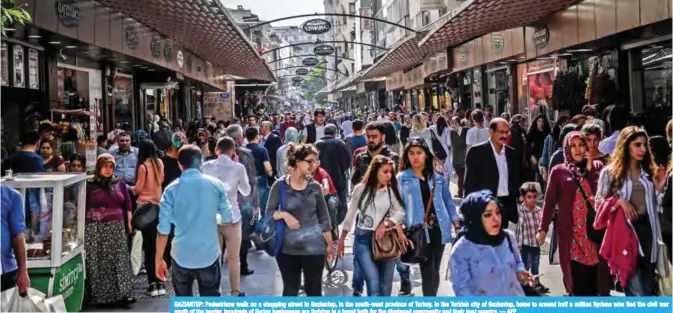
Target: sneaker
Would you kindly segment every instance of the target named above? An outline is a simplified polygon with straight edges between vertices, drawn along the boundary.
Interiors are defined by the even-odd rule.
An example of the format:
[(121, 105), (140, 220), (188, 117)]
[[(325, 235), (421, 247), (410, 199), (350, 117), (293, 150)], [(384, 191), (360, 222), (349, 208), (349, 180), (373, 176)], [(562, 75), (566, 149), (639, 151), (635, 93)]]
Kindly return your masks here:
[(152, 283), (151, 283), (148, 288), (147, 294), (148, 293), (151, 297), (155, 297), (159, 296), (158, 284)]
[(550, 289), (538, 282), (536, 286), (535, 287), (536, 290), (541, 293), (549, 293)]
[(248, 276), (254, 274), (254, 270), (247, 268), (243, 269), (241, 269), (240, 274), (242, 276)]
[(410, 280), (406, 279), (405, 279), (401, 281), (401, 285), (400, 290), (398, 294), (398, 296), (410, 296), (411, 294), (411, 284)]
[(362, 295), (362, 293), (358, 291), (354, 291), (353, 293), (353, 297), (361, 297)]
[(244, 297), (245, 295), (245, 293), (240, 291), (231, 291), (231, 296), (238, 297)]
[(164, 283), (158, 283), (158, 295), (161, 296), (165, 296), (167, 293), (166, 288)]

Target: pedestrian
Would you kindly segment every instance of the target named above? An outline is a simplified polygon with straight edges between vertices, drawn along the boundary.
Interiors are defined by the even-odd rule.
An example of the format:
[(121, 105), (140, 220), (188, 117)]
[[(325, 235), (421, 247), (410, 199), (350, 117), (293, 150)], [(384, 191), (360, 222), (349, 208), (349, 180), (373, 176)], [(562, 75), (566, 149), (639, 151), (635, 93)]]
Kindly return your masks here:
[(451, 158), (452, 166), (456, 174), (457, 180), (457, 186), (458, 188), (456, 196), (462, 198), (464, 185), (465, 161), (467, 150), (466, 139), (467, 129), (464, 128), (464, 121), (461, 121), (457, 115), (451, 118), (451, 126), (449, 135), (451, 150)]
[(347, 199), (348, 189), (346, 174), (349, 170), (351, 157), (344, 142), (336, 138), (337, 130), (335, 124), (328, 124), (325, 128), (324, 132), (325, 136), (321, 138), (315, 143), (315, 147), (319, 152), (319, 158), (322, 168), (326, 170), (334, 183), (339, 201), (337, 216), (337, 225), (342, 223), (347, 211)]
[[(606, 220), (601, 220), (603, 211), (611, 212), (615, 210), (622, 210), (630, 227), (617, 231), (625, 236), (632, 231), (635, 236), (639, 252), (632, 268), (619, 269), (621, 281), (626, 296), (655, 296), (655, 271), (658, 254), (658, 245), (660, 230), (657, 221), (656, 193), (663, 193), (667, 179), (665, 167), (655, 165), (654, 160), (647, 143), (648, 135), (642, 127), (629, 126), (621, 130), (614, 147), (610, 162), (600, 173), (595, 200), (598, 209), (595, 226), (607, 226), (606, 239), (602, 245), (607, 247), (613, 244), (609, 239), (607, 233), (619, 227), (614, 221), (608, 222), (606, 213)], [(606, 249), (600, 252), (609, 262), (612, 271), (617, 271), (612, 262), (614, 255)], [(613, 238), (623, 242), (623, 239)], [(624, 273), (629, 273), (624, 278)]]
[(407, 229), (415, 226), (425, 224), (428, 228), (427, 236), (430, 242), (423, 248), (423, 255), (427, 259), (419, 264), (421, 271), (423, 296), (437, 296), (440, 280), (439, 272), (445, 244), (451, 240), (452, 228), (457, 230), (460, 225), (458, 217), (449, 187), (449, 182), (445, 178), (442, 172), (436, 170), (434, 164), (435, 158), (430, 149), (422, 138), (410, 138), (405, 148), (400, 165), (400, 172), (397, 176), (403, 196), (403, 201), (406, 205), (406, 212), (405, 225)]
[(270, 157), (267, 149), (260, 145), (259, 130), (254, 127), (249, 127), (244, 133), (248, 143), (246, 147), (252, 154), (257, 175), (257, 190), (259, 194), (260, 203), (261, 207), (265, 207), (269, 192), (269, 178), (274, 176), (270, 161)]
[(337, 215), (339, 203), (339, 200), (336, 189), (330, 175), (327, 171), (320, 167), (321, 163), (319, 158), (311, 167), (312, 178), (320, 185), (328, 207), (334, 240), (338, 237), (338, 224), (339, 226)]
[[(539, 229), (542, 217), (542, 209), (537, 206), (538, 192), (535, 182), (525, 182), (519, 190), (521, 204), (518, 208), (519, 212), (519, 219), (516, 230), (516, 237), (517, 241), (520, 246), (521, 256), (526, 270), (530, 271), (534, 276), (538, 276), (539, 272), (539, 264), (541, 251), (541, 247), (536, 238), (537, 230)], [(548, 293), (549, 289), (544, 286), (538, 278), (535, 286), (536, 290), (541, 293)]]
[[(444, 174), (447, 181), (451, 180), (453, 169), (451, 158), (451, 153), (452, 145), (451, 147), (450, 129), (448, 124), (446, 120), (443, 116), (439, 115), (436, 119), (435, 124), (429, 127), (429, 129), (435, 137), (434, 138), (438, 139), (441, 145), (444, 150), (446, 157), (445, 159), (440, 159)], [(433, 151), (434, 155), (436, 153)]]
[(518, 222), (517, 198), (516, 193), (519, 186), (519, 161), (513, 149), (505, 144), (509, 131), (509, 125), (503, 118), (493, 118), (489, 126), (489, 140), (468, 148), (466, 159), (465, 182), (465, 194), (486, 189), (490, 190), (500, 201), (503, 214), (503, 227), (507, 228), (510, 222), (514, 223)]
[(109, 151), (109, 153), (115, 158), (115, 175), (123, 180), (128, 185), (134, 185), (135, 181), (138, 155), (138, 149), (131, 146), (131, 135), (125, 132), (118, 135), (117, 143), (118, 147)]
[[(245, 294), (241, 291), (240, 284), (240, 253), (242, 238), (242, 218), (238, 203), (238, 194), (245, 196), (249, 195), (251, 191), (251, 187), (245, 167), (241, 164), (236, 162), (237, 158), (235, 151), (235, 141), (230, 137), (226, 136), (219, 139), (215, 151), (217, 155), (217, 159), (204, 163), (202, 170), (203, 173), (214, 177), (220, 180), (227, 188), (227, 196), (230, 206), (232, 214), (232, 223), (218, 223), (218, 237), (220, 246), (225, 243), (227, 253), (226, 257), (229, 271), (229, 281), (232, 296), (244, 296)], [(221, 257), (221, 265), (224, 258)]]
[(544, 114), (539, 114), (533, 119), (528, 131), (526, 141), (528, 150), (531, 154), (530, 159), (535, 171), (536, 181), (542, 185), (544, 184), (540, 170), (540, 162), (544, 152), (544, 141), (551, 132), (549, 122)]
[(363, 120), (357, 119), (352, 122), (352, 127), (353, 133), (345, 138), (345, 143), (348, 149), (350, 155), (354, 155), (354, 151), (361, 147), (366, 146), (366, 139), (364, 135), (364, 126)]
[(176, 296), (193, 296), (193, 283), (195, 279), (198, 284), (198, 291), (200, 296), (220, 296), (220, 286), (221, 276), (219, 259), (220, 255), (220, 247), (218, 243), (217, 218), (218, 213), (222, 222), (231, 223), (233, 219), (227, 196), (225, 185), (217, 179), (208, 175), (202, 174), (199, 170), (202, 163), (203, 157), (200, 147), (193, 145), (185, 145), (180, 150), (178, 154), (179, 165), (182, 171), (181, 176), (165, 188), (160, 204), (156, 254), (155, 253), (156, 275), (160, 280), (165, 282), (168, 274), (168, 266), (164, 259), (164, 255), (169, 235), (171, 231), (171, 225), (175, 226), (175, 235), (170, 254), (172, 258), (172, 279)]
[(0, 194), (2, 199), (1, 204), (1, 220), (2, 224), (1, 231), (1, 260), (2, 272), (0, 285), (3, 292), (13, 287), (17, 287), (20, 295), (25, 295), (30, 285), (30, 280), (27, 269), (26, 246), (24, 233), (26, 232), (26, 223), (23, 197), (19, 192), (7, 186), (2, 185)]
[(468, 151), (472, 146), (480, 144), (489, 140), (489, 132), (488, 128), (483, 125), (489, 125), (484, 123), (484, 115), (482, 111), (478, 109), (476, 109), (471, 112), (470, 116), (472, 123), (473, 127), (469, 128), (467, 132), (466, 143)]
[(325, 122), (326, 114), (323, 109), (316, 109), (313, 114), (314, 118), (313, 123), (311, 123), (308, 115), (305, 116), (303, 125), (306, 125), (302, 133), (302, 142), (305, 143), (312, 144), (321, 138), (325, 136), (324, 132), (325, 130)]
[(87, 290), (89, 295), (89, 302), (94, 305), (109, 304), (129, 305), (137, 301), (132, 297), (133, 287), (130, 253), (127, 244), (127, 234), (132, 234), (131, 217), (132, 200), (126, 184), (123, 179), (115, 174), (116, 163), (113, 155), (105, 153), (98, 156), (94, 175), (87, 180), (86, 191), (86, 224), (85, 241), (87, 245), (86, 256), (87, 260), (86, 273)]
[[(607, 128), (605, 131), (606, 137), (599, 144), (598, 149), (603, 153), (611, 155), (615, 148), (616, 142), (619, 137), (621, 130), (630, 125), (632, 121), (632, 118), (630, 110), (624, 106), (613, 106), (606, 107), (607, 115)], [(611, 135), (607, 136), (608, 132)]]
[(592, 160), (586, 151), (586, 140), (580, 131), (573, 131), (565, 136), (563, 144), (564, 163), (555, 166), (550, 173), (548, 184), (544, 199), (542, 221), (537, 236), (539, 245), (543, 245), (550, 225), (555, 214), (559, 257), (565, 288), (569, 295), (576, 296), (589, 296), (608, 295), (610, 289), (608, 269), (604, 260), (599, 254), (600, 243), (591, 240), (587, 228), (592, 226), (592, 221), (588, 219), (589, 210), (594, 210), (595, 206), (590, 196), (595, 193), (598, 174), (603, 166), (601, 162)]
[(238, 158), (238, 162), (246, 168), (248, 180), (251, 187), (250, 195), (245, 196), (239, 192), (237, 200), (241, 214), (242, 230), (241, 247), (239, 256), (241, 265), (240, 270), (241, 276), (248, 276), (253, 274), (254, 270), (250, 268), (247, 260), (248, 252), (251, 247), (251, 236), (254, 230), (255, 222), (261, 211), (259, 194), (257, 190), (258, 186), (257, 181), (257, 173), (253, 156), (250, 150), (242, 146), (245, 140), (242, 127), (236, 123), (227, 127), (226, 131), (226, 135), (232, 138), (236, 144), (235, 153)]
[(406, 239), (397, 226), (404, 221), (405, 214), (404, 205), (394, 173), (394, 160), (378, 154), (372, 161), (363, 181), (355, 187), (348, 207), (348, 211), (338, 243), (337, 255), (343, 259), (346, 237), (353, 228), (356, 216), (358, 216), (355, 230), (354, 253), (363, 271), (367, 285), (368, 296), (390, 296), (392, 291), (392, 284), (396, 259), (381, 261), (375, 260), (372, 250), (375, 241), (381, 240), (387, 231), (399, 231), (404, 243)]
[(525, 296), (521, 283), (530, 283), (535, 279), (525, 268), (520, 255), (516, 247), (516, 237), (502, 224), (503, 218), (497, 198), (490, 190), (483, 190), (468, 194), (463, 201), (460, 208), (461, 213), (464, 219), (465, 228), (458, 235), (450, 255), (450, 264), (451, 282), (456, 296)]
[[(162, 193), (162, 184), (164, 180), (164, 167), (163, 163), (159, 157), (159, 151), (152, 141), (148, 140), (144, 140), (139, 144), (136, 184), (129, 188), (136, 197), (136, 204), (138, 208), (147, 205), (158, 206)], [(166, 286), (156, 276), (154, 266), (154, 261), (151, 256), (155, 255), (158, 220), (141, 229), (143, 240), (142, 246), (145, 257), (144, 262), (146, 272), (149, 285), (146, 293), (152, 297), (162, 296), (166, 295)], [(170, 258), (166, 263), (170, 265)], [(168, 258), (168, 254), (164, 257)]]
[(420, 113), (412, 116), (412, 122), (411, 131), (409, 135), (409, 139), (416, 138), (422, 138), (426, 143), (427, 147), (432, 147), (432, 141), (431, 134), (427, 126), (426, 118)]
[(85, 155), (78, 154), (76, 153), (71, 155), (69, 160), (68, 171), (70, 172), (77, 173), (81, 173), (85, 172), (86, 168), (86, 160), (84, 156)]
[(52, 140), (43, 140), (40, 144), (40, 150), (43, 160), (43, 164), (45, 172), (65, 172), (66, 170), (63, 158), (58, 155), (57, 154), (55, 149), (57, 146), (56, 142)]
[(288, 127), (285, 131), (284, 137), (286, 142), (277, 150), (276, 157), (276, 167), (277, 177), (281, 177), (285, 175), (289, 172), (285, 158), (285, 153), (291, 142), (292, 143), (298, 143), (299, 141), (298, 136), (299, 134), (297, 129), (293, 127)]
[(97, 144), (97, 151), (96, 149), (97, 155), (108, 152), (107, 147), (108, 149), (108, 140), (106, 136), (104, 135), (99, 135), (96, 140)]
[(273, 130), (273, 124), (268, 121), (263, 121), (260, 126), (259, 133), (261, 137), (259, 144), (267, 150), (269, 156), (269, 160), (272, 168), (272, 174), (269, 178), (269, 184), (273, 183), (273, 182), (277, 176), (276, 165), (277, 157), (277, 153), (279, 149), (283, 144), (280, 136), (276, 134)]
[[(601, 161), (605, 165), (607, 165), (609, 161), (609, 154), (602, 153), (598, 148), (599, 143), (603, 138), (603, 131), (597, 123), (587, 123), (580, 128), (587, 141), (587, 150), (591, 155), (591, 159)], [(666, 154), (670, 156), (670, 153)]]
[(186, 135), (181, 131), (177, 131), (173, 133), (171, 140), (171, 148), (162, 158), (162, 162), (164, 165), (164, 180), (162, 184), (162, 190), (164, 190), (169, 184), (180, 176), (181, 172), (178, 163), (178, 151), (184, 144), (187, 140)]
[[(276, 258), (283, 282), (283, 296), (297, 296), (299, 292), (302, 274), (304, 278), (305, 294), (309, 296), (322, 296), (323, 265), (334, 257), (332, 231), (328, 210), (320, 185), (312, 180), (307, 180), (306, 176), (310, 175), (311, 167), (318, 159), (318, 151), (310, 144), (291, 144), (286, 153), (287, 162), (292, 172), (272, 185), (266, 210), (266, 216), (272, 216), (274, 220), (282, 220), (286, 225), (281, 250)], [(283, 204), (281, 208), (281, 191), (283, 191)]]

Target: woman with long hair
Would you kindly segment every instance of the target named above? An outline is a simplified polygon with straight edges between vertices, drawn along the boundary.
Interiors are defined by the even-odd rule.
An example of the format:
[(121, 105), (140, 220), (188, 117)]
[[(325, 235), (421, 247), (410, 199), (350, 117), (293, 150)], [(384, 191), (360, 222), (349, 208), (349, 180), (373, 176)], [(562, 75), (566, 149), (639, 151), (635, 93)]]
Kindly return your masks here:
[(373, 241), (382, 239), (386, 231), (398, 231), (397, 227), (404, 219), (405, 214), (403, 202), (394, 173), (395, 164), (393, 160), (382, 155), (376, 155), (372, 161), (361, 183), (354, 187), (353, 193), (344, 222), (341, 235), (338, 242), (337, 255), (342, 258), (344, 253), (345, 245), (345, 238), (353, 227), (357, 214), (358, 218), (355, 230), (354, 249), (354, 255), (362, 269), (367, 286), (368, 296), (390, 296), (392, 291), (392, 283), (396, 259), (381, 261), (374, 260), (372, 252)]
[[(320, 185), (312, 179), (307, 179), (311, 174), (312, 167), (318, 160), (318, 151), (310, 144), (299, 144), (291, 143), (286, 152), (286, 161), (291, 171), (272, 185), (266, 209), (265, 216), (272, 216), (275, 221), (282, 220), (286, 226), (281, 250), (275, 258), (281, 273), (283, 284), (283, 296), (297, 296), (299, 292), (302, 274), (304, 278), (305, 292), (307, 296), (322, 296), (322, 286), (323, 268), (326, 256), (329, 262), (334, 257), (332, 231), (328, 208)], [(281, 190), (284, 194), (284, 206), (280, 206)]]
[(400, 140), (398, 138), (393, 122), (389, 121), (385, 121), (381, 123), (384, 125), (385, 144), (392, 152), (399, 153), (401, 148), (400, 144)]
[(43, 139), (40, 144), (40, 152), (42, 157), (44, 161), (43, 165), (46, 172), (65, 172), (66, 169), (63, 158), (56, 154), (56, 141)]
[(412, 118), (411, 131), (409, 135), (409, 140), (413, 138), (422, 138), (426, 143), (427, 147), (432, 147), (432, 142), (431, 135), (427, 127), (427, 123), (425, 118), (422, 114), (418, 113), (413, 116)]
[[(86, 230), (85, 235), (87, 264), (86, 269), (86, 278), (89, 303), (96, 305), (109, 304), (117, 304), (126, 305), (136, 302), (132, 296), (133, 287), (131, 263), (126, 234), (132, 232), (131, 221), (131, 199), (125, 182), (113, 173), (116, 165), (114, 157), (108, 153), (103, 153), (97, 157), (95, 174), (87, 179), (86, 190)], [(124, 222), (125, 216), (128, 221), (126, 226)]]
[(80, 154), (75, 153), (70, 155), (69, 162), (68, 172), (80, 173), (85, 172), (86, 168), (86, 160), (84, 156)]
[[(612, 268), (613, 271), (618, 271), (624, 291), (627, 296), (654, 296), (655, 269), (658, 253), (658, 242), (660, 234), (657, 221), (657, 193), (663, 192), (666, 181), (666, 167), (656, 167), (648, 143), (648, 136), (643, 128), (631, 126), (625, 128), (620, 132), (608, 166), (603, 169), (600, 175), (595, 199), (598, 209), (597, 217), (606, 210), (610, 212), (617, 210), (622, 210), (628, 226), (626, 231), (634, 231), (631, 235), (635, 235), (634, 243), (638, 245), (636, 260), (631, 273), (622, 269)], [(606, 233), (611, 232), (612, 228), (626, 226), (620, 223), (607, 223)]]
[(520, 282), (529, 283), (533, 281), (532, 275), (526, 270), (517, 246), (515, 235), (510, 231), (502, 228), (502, 221), (501, 206), (496, 197), (488, 189), (471, 193), (462, 201), (460, 209), (464, 219), (465, 228), (459, 233), (450, 255), (450, 266), (451, 280), (456, 296), (525, 296)]
[(450, 129), (445, 117), (440, 115), (438, 115), (435, 121), (435, 124), (429, 127), (430, 131), (433, 132), (437, 139), (441, 142), (442, 146), (446, 153), (447, 157), (446, 159), (442, 160), (443, 169), (445, 177), (449, 182), (452, 176), (453, 168), (451, 160), (451, 146)]
[[(162, 189), (162, 185), (164, 178), (164, 169), (163, 163), (159, 157), (159, 151), (152, 141), (145, 140), (139, 143), (138, 157), (136, 168), (136, 185), (130, 188), (133, 194), (137, 196), (136, 202), (138, 209), (144, 205), (151, 205), (158, 206), (161, 199)], [(148, 294), (153, 297), (165, 295), (166, 293), (165, 285), (155, 276), (155, 262), (151, 256), (155, 255), (158, 220), (141, 230), (143, 238), (143, 249), (145, 256), (145, 267), (149, 284), (148, 290)]]
[[(539, 114), (532, 121), (528, 129), (526, 142), (528, 150), (531, 154), (530, 159), (534, 168), (537, 169), (541, 160), (543, 154), (544, 142), (546, 138), (551, 132), (549, 122), (544, 114)], [(536, 177), (538, 178), (538, 182), (541, 182), (539, 170), (536, 170)]]
[(599, 254), (600, 243), (596, 243), (589, 238), (588, 227), (592, 227), (592, 221), (588, 219), (589, 211), (595, 208), (591, 195), (595, 193), (598, 174), (603, 166), (602, 162), (592, 159), (587, 149), (586, 139), (581, 131), (572, 131), (565, 136), (563, 146), (564, 163), (554, 166), (551, 171), (543, 205), (542, 222), (537, 235), (538, 243), (543, 244), (550, 225), (555, 215), (559, 258), (565, 287), (567, 292), (573, 296), (589, 296), (608, 295), (610, 289), (608, 269), (603, 258)]
[(403, 201), (406, 205), (405, 228), (426, 224), (428, 229), (429, 242), (425, 247), (423, 253), (427, 259), (420, 264), (422, 280), (423, 296), (437, 296), (440, 280), (439, 272), (445, 244), (451, 240), (452, 228), (457, 229), (460, 225), (459, 220), (449, 187), (449, 183), (441, 172), (436, 170), (434, 166), (434, 156), (425, 141), (419, 138), (411, 138), (405, 148), (400, 165), (400, 172), (397, 176), (403, 196)]

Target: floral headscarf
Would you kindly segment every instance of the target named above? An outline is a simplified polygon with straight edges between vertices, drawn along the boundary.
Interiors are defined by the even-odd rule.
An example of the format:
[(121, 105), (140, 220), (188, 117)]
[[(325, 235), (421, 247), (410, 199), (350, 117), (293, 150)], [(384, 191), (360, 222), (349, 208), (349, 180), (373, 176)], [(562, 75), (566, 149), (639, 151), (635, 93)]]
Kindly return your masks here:
[(563, 148), (564, 162), (566, 164), (566, 168), (576, 177), (582, 177), (584, 174), (584, 169), (578, 166), (577, 162), (573, 159), (570, 146), (570, 142), (575, 138), (580, 138), (585, 146), (586, 148), (586, 139), (581, 131), (572, 131), (565, 136), (563, 144)]
[(97, 157), (95, 172), (87, 181), (111, 192), (120, 182), (120, 178), (113, 173), (113, 175), (109, 177), (104, 177), (100, 174), (102, 166), (108, 163), (112, 163), (115, 168), (116, 164), (114, 157), (108, 153), (103, 153)]

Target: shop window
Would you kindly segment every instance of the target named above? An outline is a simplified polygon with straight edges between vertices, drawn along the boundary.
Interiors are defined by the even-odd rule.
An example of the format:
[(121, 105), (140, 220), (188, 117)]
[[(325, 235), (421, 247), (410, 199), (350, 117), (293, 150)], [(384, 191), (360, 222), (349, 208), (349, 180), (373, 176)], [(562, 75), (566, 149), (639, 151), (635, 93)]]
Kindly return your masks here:
[(643, 104), (643, 112), (635, 112), (638, 114), (647, 114), (652, 122), (649, 128), (647, 128), (648, 132), (652, 134), (664, 135), (665, 126), (672, 113), (671, 105), (672, 99), (672, 83), (671, 78), (673, 75), (673, 56), (670, 41), (665, 44), (652, 45), (642, 48), (641, 54), (642, 60), (642, 92), (644, 100)]
[(124, 125), (130, 126), (132, 123), (132, 82), (131, 78), (121, 77), (117, 77), (114, 81), (114, 85), (112, 95), (112, 100), (114, 104), (114, 121), (117, 127), (118, 128), (127, 129)]

